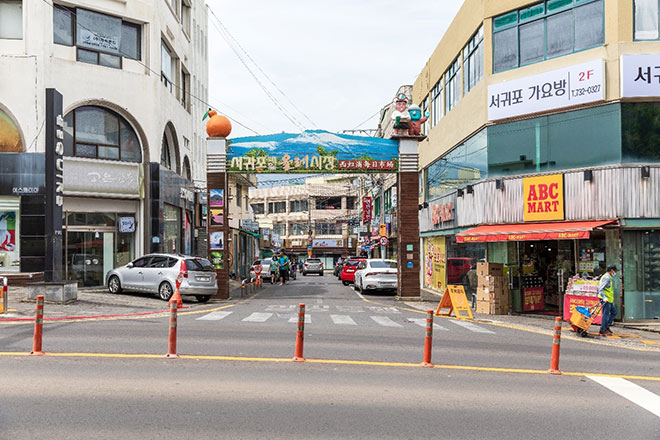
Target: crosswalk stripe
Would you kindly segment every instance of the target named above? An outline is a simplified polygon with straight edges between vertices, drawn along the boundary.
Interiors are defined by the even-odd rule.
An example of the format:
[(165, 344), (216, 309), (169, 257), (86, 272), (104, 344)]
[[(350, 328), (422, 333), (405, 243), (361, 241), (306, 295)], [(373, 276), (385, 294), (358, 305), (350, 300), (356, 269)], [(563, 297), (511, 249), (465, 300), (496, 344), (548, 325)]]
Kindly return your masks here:
[(356, 323), (350, 316), (346, 315), (329, 315), (332, 320), (334, 324), (343, 325), (357, 325)]
[(242, 320), (244, 322), (264, 322), (270, 318), (273, 314), (271, 313), (263, 313), (255, 312), (250, 315)]
[[(426, 327), (426, 318), (408, 318), (408, 321), (413, 323), (421, 327)], [(433, 329), (436, 330), (449, 331), (449, 329), (434, 323), (433, 325)]]
[(620, 378), (597, 376), (586, 376), (590, 379), (607, 388), (648, 411), (659, 417), (660, 417), (660, 396), (657, 395), (637, 385), (624, 379)]
[(403, 327), (403, 326), (395, 322), (391, 319), (389, 317), (379, 316), (371, 316), (372, 321), (373, 320), (380, 325), (387, 327)]
[(228, 316), (234, 312), (228, 311), (215, 311), (200, 317), (196, 319), (199, 320), (220, 320)]
[(492, 331), (481, 327), (476, 325), (469, 322), (453, 320), (449, 321), (453, 323), (474, 332), (479, 333), (495, 334), (496, 333)]
[[(311, 322), (311, 315), (307, 314), (305, 314), (304, 320), (305, 324), (310, 324)], [(291, 317), (288, 321), (290, 323), (296, 323), (298, 322), (298, 318), (296, 315), (295, 317)]]

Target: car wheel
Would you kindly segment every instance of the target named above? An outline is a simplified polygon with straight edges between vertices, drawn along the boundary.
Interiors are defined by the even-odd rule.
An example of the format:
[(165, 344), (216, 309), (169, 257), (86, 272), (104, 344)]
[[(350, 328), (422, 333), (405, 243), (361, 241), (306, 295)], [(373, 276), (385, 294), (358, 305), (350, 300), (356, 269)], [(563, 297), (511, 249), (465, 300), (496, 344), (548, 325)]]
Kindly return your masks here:
[(358, 286), (358, 285), (357, 281), (356, 283), (354, 283), (353, 287), (354, 291), (358, 291), (360, 290)]
[(195, 297), (199, 303), (205, 303), (209, 301), (211, 297), (210, 295), (200, 295)]
[(324, 276), (324, 272), (320, 272), (319, 276), (320, 274), (320, 276)]
[(108, 282), (108, 289), (110, 293), (115, 294), (121, 293), (122, 290), (120, 281), (118, 277), (119, 276), (114, 275), (112, 276), (111, 276)]
[(170, 286), (169, 282), (165, 281), (166, 282), (161, 283), (158, 290), (159, 296), (162, 300), (167, 301), (171, 298), (173, 294), (173, 290), (171, 284)]
[(350, 283), (347, 281), (342, 281), (342, 283), (344, 286), (348, 286)]

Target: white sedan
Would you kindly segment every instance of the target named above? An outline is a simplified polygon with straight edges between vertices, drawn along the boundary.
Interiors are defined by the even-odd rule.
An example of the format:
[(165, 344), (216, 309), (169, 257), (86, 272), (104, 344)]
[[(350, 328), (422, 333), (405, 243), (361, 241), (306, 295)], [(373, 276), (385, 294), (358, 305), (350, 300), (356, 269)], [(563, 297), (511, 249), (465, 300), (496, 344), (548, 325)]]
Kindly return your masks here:
[(354, 289), (361, 292), (374, 291), (396, 291), (398, 283), (397, 266), (397, 261), (393, 260), (377, 259), (369, 259), (358, 264), (358, 269), (355, 273), (355, 278)]

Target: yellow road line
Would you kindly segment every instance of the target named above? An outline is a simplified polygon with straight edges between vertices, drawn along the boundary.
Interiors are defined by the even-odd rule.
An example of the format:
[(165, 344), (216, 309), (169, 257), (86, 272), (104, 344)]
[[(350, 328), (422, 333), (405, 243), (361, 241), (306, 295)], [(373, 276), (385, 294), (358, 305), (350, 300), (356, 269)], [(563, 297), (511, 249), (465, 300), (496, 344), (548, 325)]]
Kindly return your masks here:
[[(550, 375), (546, 370), (507, 368), (441, 364), (437, 364), (432, 367), (436, 369), (519, 374), (529, 374)], [(425, 368), (419, 363), (389, 362), (330, 359), (308, 359), (304, 363), (311, 364), (342, 365), (373, 366), (388, 367)], [(71, 357), (94, 358), (141, 359), (164, 359), (166, 355), (150, 354), (91, 353), (50, 353), (46, 352), (44, 357)], [(292, 358), (239, 357), (235, 356), (188, 355), (179, 355), (179, 359), (198, 360), (206, 360), (252, 362), (287, 363), (294, 363)], [(562, 375), (574, 377), (597, 376), (620, 378), (631, 380), (639, 380), (660, 382), (660, 377), (586, 372), (577, 372), (563, 371)], [(0, 352), (0, 357), (31, 356), (25, 352)]]

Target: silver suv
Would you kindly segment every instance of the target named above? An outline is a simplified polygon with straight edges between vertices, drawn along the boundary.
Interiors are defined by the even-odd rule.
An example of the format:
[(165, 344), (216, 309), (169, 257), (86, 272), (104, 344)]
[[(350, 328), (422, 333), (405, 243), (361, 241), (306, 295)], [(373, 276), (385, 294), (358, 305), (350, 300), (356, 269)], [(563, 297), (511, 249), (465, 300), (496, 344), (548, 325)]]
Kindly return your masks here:
[(108, 272), (106, 276), (106, 284), (110, 293), (114, 294), (129, 291), (155, 293), (163, 300), (168, 301), (174, 292), (176, 279), (181, 271), (183, 276), (179, 294), (194, 296), (200, 302), (205, 302), (217, 293), (217, 279), (215, 271), (212, 265), (207, 259), (183, 255), (167, 254), (149, 254)]
[(323, 264), (319, 258), (309, 258), (303, 263), (302, 275), (305, 276), (310, 273), (316, 273), (322, 276), (324, 275), (323, 270)]

